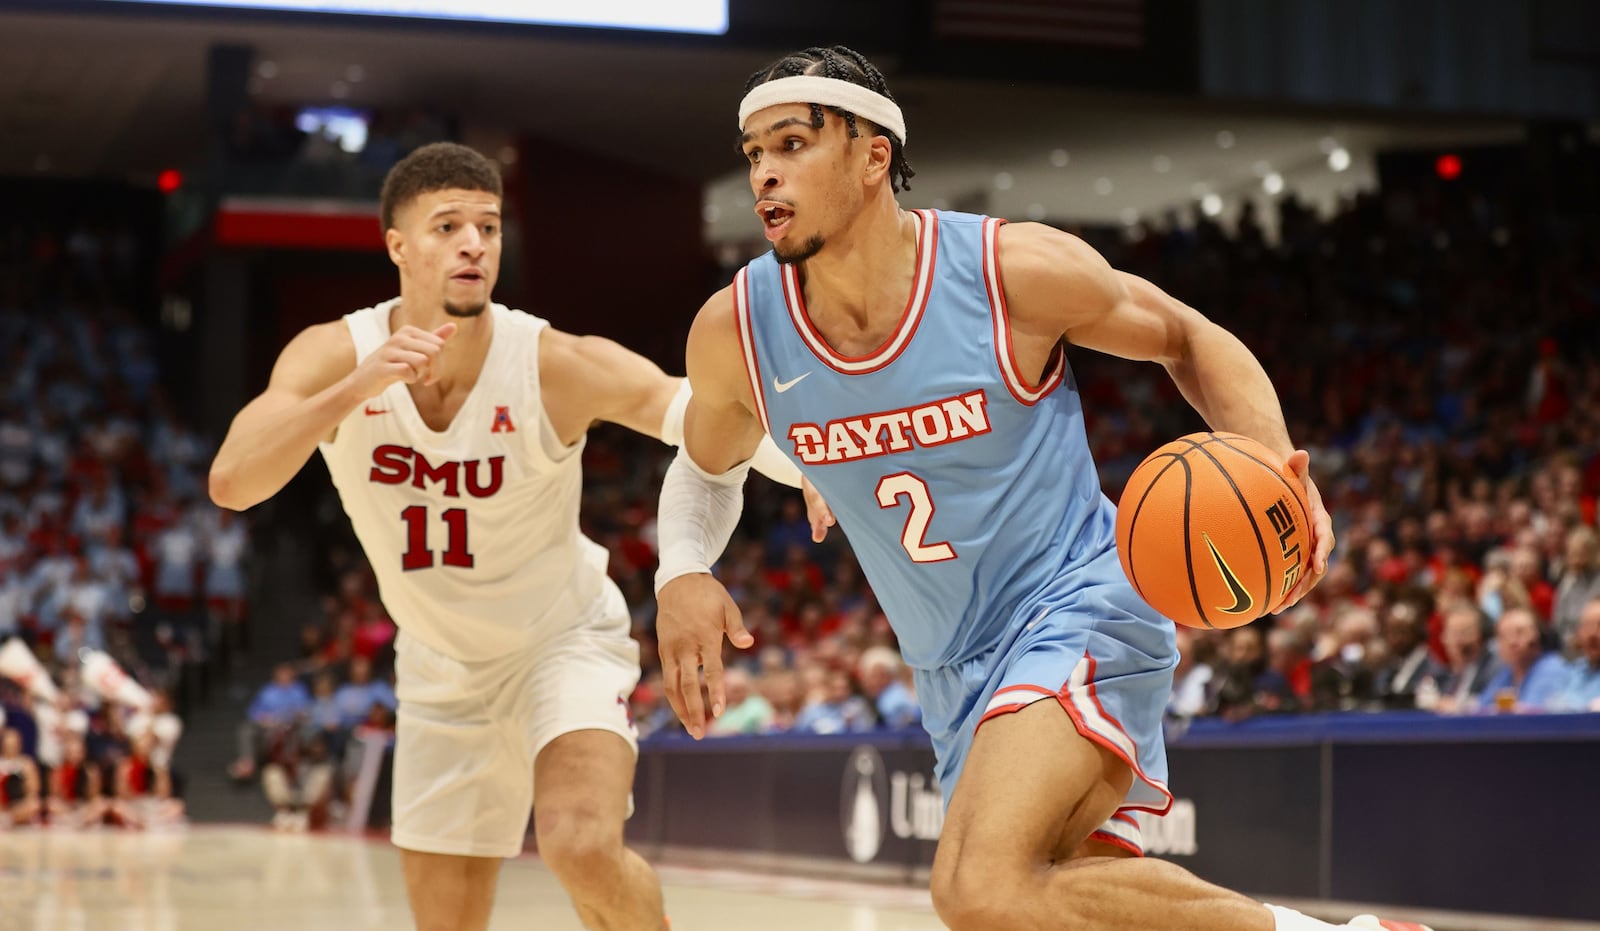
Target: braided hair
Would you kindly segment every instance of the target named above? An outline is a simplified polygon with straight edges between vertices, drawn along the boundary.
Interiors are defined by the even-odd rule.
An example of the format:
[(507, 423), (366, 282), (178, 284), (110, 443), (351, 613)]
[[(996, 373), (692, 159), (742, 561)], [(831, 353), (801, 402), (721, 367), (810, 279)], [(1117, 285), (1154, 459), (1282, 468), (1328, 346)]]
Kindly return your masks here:
[[(844, 46), (812, 47), (792, 53), (753, 73), (746, 83), (745, 93), (764, 83), (786, 77), (810, 75), (842, 80), (865, 87), (889, 99), (894, 99), (881, 72), (860, 53)], [(890, 178), (892, 190), (897, 192), (910, 187), (909, 180), (916, 174), (905, 159), (903, 143), (885, 130), (866, 121), (875, 130), (874, 134), (883, 136), (891, 142)], [(850, 137), (860, 137), (857, 115), (838, 107), (828, 105), (827, 109), (845, 120)], [(812, 128), (820, 130), (825, 122), (822, 104), (811, 103)]]

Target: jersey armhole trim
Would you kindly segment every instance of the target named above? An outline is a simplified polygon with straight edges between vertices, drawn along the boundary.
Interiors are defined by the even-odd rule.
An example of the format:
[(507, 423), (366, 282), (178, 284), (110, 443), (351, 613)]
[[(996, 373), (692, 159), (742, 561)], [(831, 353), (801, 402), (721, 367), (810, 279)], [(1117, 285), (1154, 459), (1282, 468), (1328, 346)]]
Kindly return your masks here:
[(995, 356), (1003, 379), (1013, 397), (1024, 406), (1032, 406), (1051, 393), (1064, 379), (1066, 361), (1064, 349), (1058, 344), (1053, 354), (1054, 362), (1038, 386), (1031, 385), (1021, 373), (1016, 361), (998, 254), (998, 230), (1006, 221), (991, 217), (984, 220), (982, 243), (982, 265), (993, 325)]
[(764, 398), (761, 371), (754, 341), (748, 293), (748, 267), (739, 270), (735, 276), (733, 284), (735, 307), (735, 321), (743, 351), (745, 371), (751, 386), (758, 417), (764, 430), (770, 435), (771, 430)]

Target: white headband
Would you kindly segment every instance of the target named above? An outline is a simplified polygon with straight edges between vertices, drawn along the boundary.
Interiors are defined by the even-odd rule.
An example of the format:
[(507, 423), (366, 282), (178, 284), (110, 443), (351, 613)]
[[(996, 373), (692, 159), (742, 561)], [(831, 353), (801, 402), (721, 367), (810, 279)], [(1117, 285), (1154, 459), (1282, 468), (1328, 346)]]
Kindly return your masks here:
[(898, 105), (888, 98), (865, 87), (842, 80), (811, 75), (802, 75), (783, 78), (758, 85), (745, 96), (739, 107), (739, 123), (742, 130), (751, 113), (773, 106), (792, 103), (817, 104), (836, 107), (869, 120), (886, 130), (904, 145), (907, 139), (904, 118)]

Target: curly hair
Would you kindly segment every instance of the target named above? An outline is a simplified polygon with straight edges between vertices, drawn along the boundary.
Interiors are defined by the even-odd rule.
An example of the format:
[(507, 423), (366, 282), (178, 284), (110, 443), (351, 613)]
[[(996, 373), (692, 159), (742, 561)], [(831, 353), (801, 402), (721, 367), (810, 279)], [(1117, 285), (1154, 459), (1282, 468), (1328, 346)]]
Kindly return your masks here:
[[(812, 75), (842, 80), (865, 87), (889, 99), (894, 99), (881, 72), (861, 54), (845, 46), (812, 47), (791, 53), (752, 74), (745, 85), (745, 94), (760, 84), (782, 78), (803, 75)], [(910, 187), (909, 180), (916, 174), (906, 161), (903, 143), (885, 130), (866, 120), (859, 120), (871, 126), (875, 135), (882, 135), (891, 142), (890, 178), (892, 190), (897, 192)], [(844, 119), (851, 137), (859, 137), (858, 118), (854, 113), (830, 105), (827, 109)], [(820, 130), (824, 124), (823, 106), (811, 103), (812, 127)]]
[(386, 176), (380, 195), (380, 219), (384, 232), (394, 227), (396, 212), (422, 195), (435, 191), (453, 189), (480, 191), (503, 197), (502, 181), (496, 166), (473, 148), (450, 142), (439, 142), (419, 147), (393, 166)]

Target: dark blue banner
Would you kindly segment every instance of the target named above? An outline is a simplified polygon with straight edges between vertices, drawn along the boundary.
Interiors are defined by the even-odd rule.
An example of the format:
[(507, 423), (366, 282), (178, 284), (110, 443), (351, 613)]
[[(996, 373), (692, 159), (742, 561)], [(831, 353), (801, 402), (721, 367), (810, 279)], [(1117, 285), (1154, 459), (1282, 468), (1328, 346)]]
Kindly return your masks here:
[[(1470, 718), (1394, 714), (1262, 719), (1239, 725), (1199, 722), (1169, 744), (1174, 809), (1166, 818), (1142, 818), (1148, 852), (1183, 865), (1208, 880), (1251, 894), (1534, 917), (1600, 920), (1600, 894), (1593, 893), (1594, 839), (1600, 836), (1600, 715)], [(645, 845), (750, 852), (869, 868), (873, 874), (926, 878), (944, 816), (930, 746), (921, 733), (851, 737), (728, 738), (697, 743), (681, 738), (646, 742), (642, 748), (629, 841)]]

